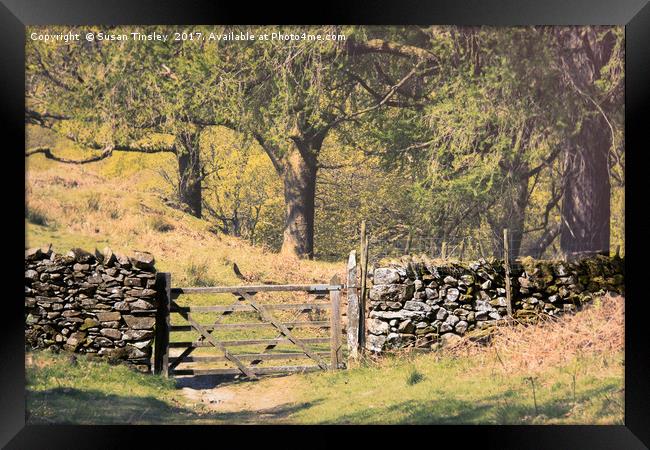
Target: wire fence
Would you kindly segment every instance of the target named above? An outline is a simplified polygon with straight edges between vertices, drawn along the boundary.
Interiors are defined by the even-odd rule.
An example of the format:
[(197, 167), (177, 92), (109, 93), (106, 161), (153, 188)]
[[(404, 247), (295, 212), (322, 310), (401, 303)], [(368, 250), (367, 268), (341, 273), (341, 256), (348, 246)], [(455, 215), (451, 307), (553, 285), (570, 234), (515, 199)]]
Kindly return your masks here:
[[(386, 258), (398, 258), (405, 255), (425, 255), (434, 259), (443, 259), (467, 261), (489, 258), (504, 259), (506, 248), (503, 234), (498, 234), (487, 231), (481, 231), (471, 235), (441, 236), (380, 236), (369, 233), (368, 258), (370, 264), (375, 264)], [(514, 269), (521, 268), (520, 259), (525, 256), (541, 257), (539, 254), (533, 254), (526, 239), (507, 232), (507, 244), (510, 266)], [(547, 258), (554, 259), (561, 259), (561, 254), (550, 245), (542, 255)]]

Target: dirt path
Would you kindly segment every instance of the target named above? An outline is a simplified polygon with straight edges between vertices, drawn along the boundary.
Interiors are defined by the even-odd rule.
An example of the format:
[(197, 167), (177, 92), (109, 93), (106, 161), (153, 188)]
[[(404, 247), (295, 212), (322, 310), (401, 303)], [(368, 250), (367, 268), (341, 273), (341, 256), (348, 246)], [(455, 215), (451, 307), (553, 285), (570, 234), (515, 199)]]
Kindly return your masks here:
[(297, 393), (300, 392), (302, 382), (293, 376), (267, 377), (258, 381), (248, 382), (224, 382), (218, 379), (199, 379), (199, 377), (179, 379), (179, 386), (185, 400), (193, 405), (210, 413), (223, 415), (226, 420), (232, 419), (233, 423), (291, 423), (290, 418), (291, 414), (310, 405), (297, 402)]

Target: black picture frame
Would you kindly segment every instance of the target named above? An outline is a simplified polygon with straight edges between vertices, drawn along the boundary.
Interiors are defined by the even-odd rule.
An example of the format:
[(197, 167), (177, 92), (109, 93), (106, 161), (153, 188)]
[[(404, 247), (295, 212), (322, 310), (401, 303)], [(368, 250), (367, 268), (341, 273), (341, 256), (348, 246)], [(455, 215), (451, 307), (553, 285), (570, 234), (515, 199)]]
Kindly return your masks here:
[[(11, 245), (5, 252), (3, 313), (0, 327), (2, 352), (0, 394), (2, 409), (0, 444), (10, 448), (131, 448), (138, 441), (149, 444), (156, 439), (163, 447), (201, 442), (202, 438), (220, 439), (214, 445), (226, 444), (225, 438), (236, 434), (240, 447), (259, 439), (264, 445), (334, 447), (344, 445), (350, 433), (363, 432), (364, 447), (375, 441), (383, 447), (394, 444), (401, 447), (438, 446), (494, 448), (635, 449), (650, 445), (649, 334), (647, 322), (650, 300), (642, 285), (646, 246), (642, 235), (648, 228), (642, 218), (645, 200), (642, 155), (646, 149), (650, 85), (650, 7), (645, 0), (606, 1), (450, 0), (431, 2), (404, 0), (377, 3), (356, 1), (314, 3), (309, 14), (307, 2), (272, 2), (263, 7), (252, 3), (217, 1), (136, 1), (31, 0), (0, 0), (0, 81), (5, 168), (3, 172), (6, 242)], [(31, 25), (60, 24), (204, 24), (209, 23), (272, 24), (424, 24), (491, 25), (626, 25), (626, 116), (625, 133), (627, 166), (626, 177), (626, 311), (625, 426), (465, 426), (403, 427), (270, 427), (205, 426), (188, 428), (172, 426), (25, 426), (25, 386), (22, 285), (23, 270), (17, 261), (24, 256), (19, 236), (24, 227), (21, 210), (24, 199), (18, 192), (24, 181), (24, 63), (25, 27)]]

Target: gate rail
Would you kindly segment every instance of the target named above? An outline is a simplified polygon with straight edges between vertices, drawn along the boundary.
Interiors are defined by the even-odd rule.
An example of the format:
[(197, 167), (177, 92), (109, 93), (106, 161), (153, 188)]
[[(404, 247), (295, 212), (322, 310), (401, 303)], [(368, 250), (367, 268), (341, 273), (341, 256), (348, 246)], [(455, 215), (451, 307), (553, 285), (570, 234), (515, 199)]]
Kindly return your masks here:
[[(333, 277), (329, 284), (297, 285), (259, 285), (196, 287), (171, 287), (171, 273), (157, 273), (156, 288), (158, 295), (154, 357), (154, 373), (164, 375), (241, 374), (253, 379), (262, 374), (299, 372), (342, 368), (342, 357), (340, 300), (342, 287), (337, 276)], [(293, 292), (297, 291), (320, 296), (329, 295), (329, 302), (282, 303), (268, 304), (257, 301), (254, 297), (258, 292)], [(217, 330), (262, 328), (273, 327), (280, 333), (275, 339), (218, 340), (212, 333)], [(238, 299), (230, 305), (180, 306), (174, 301), (182, 294), (219, 294), (231, 293)], [(272, 311), (289, 310), (304, 312), (318, 310), (330, 310), (330, 321), (281, 321), (274, 316)], [(286, 365), (266, 367), (256, 367), (261, 361), (287, 359), (296, 356), (312, 359), (316, 365)], [(240, 311), (257, 312), (263, 322), (219, 323), (225, 316)], [(330, 328), (330, 338), (299, 338), (293, 335), (292, 330), (307, 327)], [(232, 362), (236, 367), (232, 368), (197, 369), (177, 369), (178, 364), (197, 362), (226, 362)], [(190, 342), (170, 342), (170, 332), (196, 331), (200, 334), (199, 340)], [(265, 343), (265, 349), (258, 353), (232, 353), (228, 348)], [(192, 313), (207, 313), (221, 313), (218, 319), (211, 324), (201, 324), (192, 317)], [(201, 347), (213, 347), (221, 352), (221, 356), (191, 356), (192, 351)], [(281, 344), (292, 344), (301, 351), (290, 353), (266, 353)], [(187, 324), (171, 326), (170, 313), (178, 313)], [(329, 352), (311, 350), (309, 344), (321, 344), (329, 342)], [(184, 348), (179, 356), (170, 356), (169, 348)], [(329, 354), (329, 363), (324, 359)]]

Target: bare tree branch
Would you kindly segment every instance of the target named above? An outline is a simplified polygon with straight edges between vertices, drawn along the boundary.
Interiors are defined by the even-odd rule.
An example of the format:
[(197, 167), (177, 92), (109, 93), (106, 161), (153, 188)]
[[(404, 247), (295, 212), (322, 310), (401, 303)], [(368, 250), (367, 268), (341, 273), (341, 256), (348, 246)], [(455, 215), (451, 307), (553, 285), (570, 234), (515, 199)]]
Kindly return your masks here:
[(48, 159), (67, 164), (85, 164), (102, 160), (111, 156), (114, 151), (127, 152), (134, 152), (151, 154), (164, 152), (175, 153), (176, 151), (175, 146), (163, 146), (161, 147), (149, 146), (117, 145), (113, 146), (111, 145), (100, 147), (98, 143), (94, 143), (88, 147), (95, 149), (100, 149), (103, 151), (98, 155), (92, 156), (86, 159), (76, 160), (60, 157), (53, 154), (51, 148), (42, 146), (33, 148), (26, 151), (25, 158), (37, 154), (42, 154)]
[(380, 53), (389, 54), (404, 57), (413, 57), (425, 60), (432, 60), (437, 61), (436, 55), (422, 48), (414, 46), (401, 44), (396, 43), (380, 39), (372, 39), (365, 42), (361, 42), (353, 40), (346, 41), (346, 49), (351, 54), (357, 54)]

